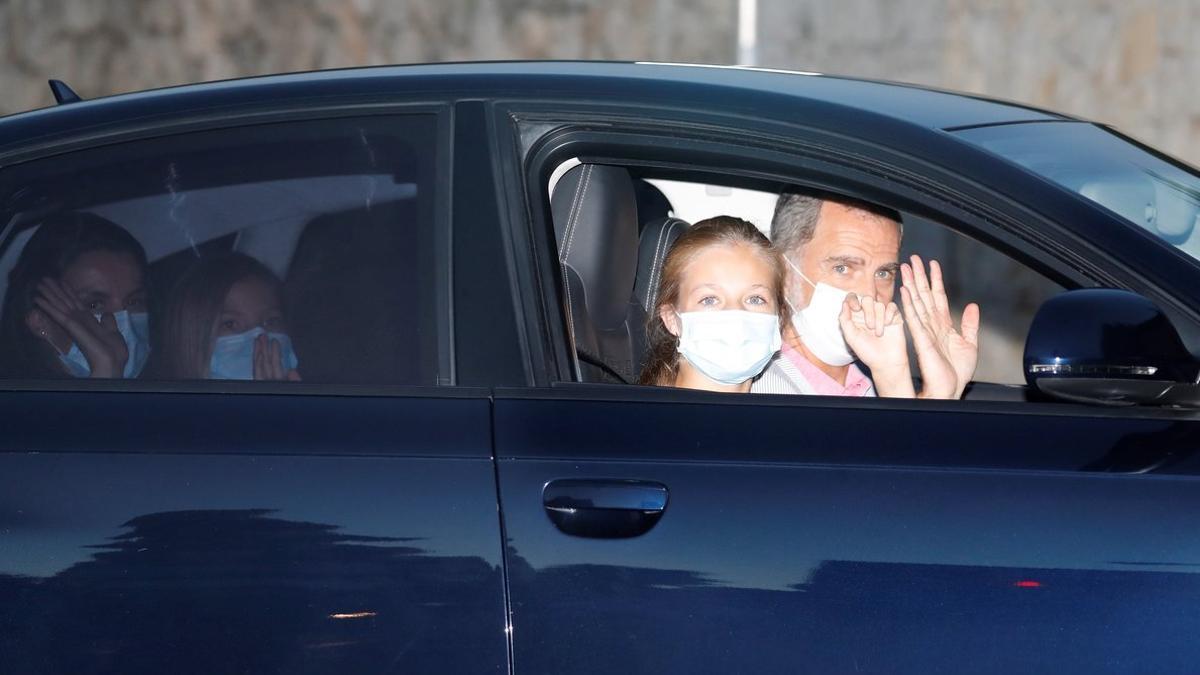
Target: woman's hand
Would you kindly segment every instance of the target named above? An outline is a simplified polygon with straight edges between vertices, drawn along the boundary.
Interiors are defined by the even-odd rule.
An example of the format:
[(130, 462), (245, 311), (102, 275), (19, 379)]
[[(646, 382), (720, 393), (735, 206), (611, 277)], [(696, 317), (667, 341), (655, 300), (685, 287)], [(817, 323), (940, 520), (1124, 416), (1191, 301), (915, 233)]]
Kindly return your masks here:
[(910, 264), (902, 265), (901, 271), (903, 282), (901, 293), (903, 305), (924, 383), (922, 397), (959, 399), (974, 375), (978, 357), (978, 333), (980, 321), (979, 306), (973, 303), (967, 305), (964, 309), (959, 327), (955, 327), (950, 311), (940, 266), (936, 260), (930, 262), (930, 270), (927, 277), (923, 260), (914, 254)]
[(88, 309), (59, 282), (49, 278), (39, 281), (34, 301), (36, 306), (64, 329), (87, 360), (90, 368), (90, 378), (117, 378), (122, 376), (129, 356), (127, 344), (119, 331), (113, 313), (103, 313), (98, 322), (93, 312)]
[(860, 298), (853, 294), (849, 294), (843, 304), (839, 320), (846, 343), (854, 353), (870, 370), (876, 390), (880, 396), (912, 398), (914, 393), (903, 326), (904, 322), (897, 304), (879, 302), (870, 297)]
[(279, 341), (271, 339), (264, 333), (255, 338), (253, 361), (253, 375), (255, 380), (292, 381), (300, 381), (301, 377), (295, 369), (286, 369), (283, 364), (282, 350)]

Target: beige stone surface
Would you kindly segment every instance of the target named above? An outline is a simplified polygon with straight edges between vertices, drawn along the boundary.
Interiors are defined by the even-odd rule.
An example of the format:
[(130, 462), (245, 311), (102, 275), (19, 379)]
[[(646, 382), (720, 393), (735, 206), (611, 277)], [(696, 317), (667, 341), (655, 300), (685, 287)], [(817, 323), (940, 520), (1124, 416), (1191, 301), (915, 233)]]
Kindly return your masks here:
[(1196, 0), (838, 0), (760, 0), (760, 61), (765, 65), (865, 77), (897, 80), (1011, 99), (1104, 122), (1194, 164), (1200, 164), (1200, 57), (1200, 3)]
[(0, 115), (49, 105), (53, 102), (45, 82), (50, 78), (64, 79), (85, 98), (171, 85), (261, 74), (366, 65), (480, 59), (542, 59), (684, 60), (691, 62), (728, 62), (733, 47), (736, 11), (731, 0), (178, 0), (0, 0)]

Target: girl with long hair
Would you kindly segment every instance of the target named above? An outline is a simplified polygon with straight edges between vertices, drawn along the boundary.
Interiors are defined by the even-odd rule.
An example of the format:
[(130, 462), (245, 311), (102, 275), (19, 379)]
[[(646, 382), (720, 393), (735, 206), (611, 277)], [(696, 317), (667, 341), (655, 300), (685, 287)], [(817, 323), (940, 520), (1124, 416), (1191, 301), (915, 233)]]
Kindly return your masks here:
[(646, 384), (729, 392), (748, 392), (752, 381), (781, 347), (780, 324), (788, 319), (784, 296), (784, 275), (781, 263), (766, 237), (750, 222), (730, 216), (719, 216), (696, 223), (676, 241), (664, 261), (656, 298), (657, 307), (647, 323), (648, 357), (638, 382)]
[(281, 283), (276, 275), (254, 258), (241, 254), (226, 254), (201, 260), (181, 278), (170, 298), (163, 325), (161, 350), (154, 374), (167, 379), (300, 380), (297, 358), (292, 348), (283, 311)]

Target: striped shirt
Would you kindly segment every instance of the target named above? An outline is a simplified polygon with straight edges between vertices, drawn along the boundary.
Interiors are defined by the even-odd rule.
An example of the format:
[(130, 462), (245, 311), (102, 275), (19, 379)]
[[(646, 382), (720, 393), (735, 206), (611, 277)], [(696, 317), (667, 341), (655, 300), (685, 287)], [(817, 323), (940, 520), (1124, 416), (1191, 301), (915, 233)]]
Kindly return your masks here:
[(780, 352), (773, 358), (760, 376), (752, 382), (750, 393), (824, 395), (833, 396), (872, 397), (877, 395), (869, 378), (854, 364), (850, 364), (844, 385), (835, 381), (810, 362), (799, 352), (785, 343)]

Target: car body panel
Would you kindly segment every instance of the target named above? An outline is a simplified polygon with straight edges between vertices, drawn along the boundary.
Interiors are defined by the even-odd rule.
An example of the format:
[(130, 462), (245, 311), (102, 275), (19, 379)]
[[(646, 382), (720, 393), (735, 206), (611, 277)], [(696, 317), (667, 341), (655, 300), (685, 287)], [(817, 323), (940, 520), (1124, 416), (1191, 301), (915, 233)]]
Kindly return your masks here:
[(503, 578), (486, 398), (405, 398), (127, 394), (62, 394), (19, 392), (3, 394), (4, 452), (0, 453), (0, 533), (0, 650), (5, 672), (142, 673), (177, 672), (328, 672), (332, 670), (502, 672), (507, 670)]
[[(1070, 672), (1183, 671), (1200, 653), (1190, 636), (1200, 625), (1189, 606), (1200, 599), (1200, 552), (1190, 531), (1197, 507), (1196, 420), (1097, 419), (1081, 409), (1040, 417), (965, 410), (897, 410), (818, 397), (772, 404), (767, 396), (733, 404), (700, 395), (680, 401), (552, 391), (539, 394), (497, 392), (496, 443), (509, 561), (515, 662), (521, 672), (609, 672), (629, 670), (783, 672)], [(549, 482), (585, 478), (665, 484), (670, 496), (660, 521), (643, 536), (617, 540), (570, 536), (556, 529), (543, 505), (542, 490)]]

